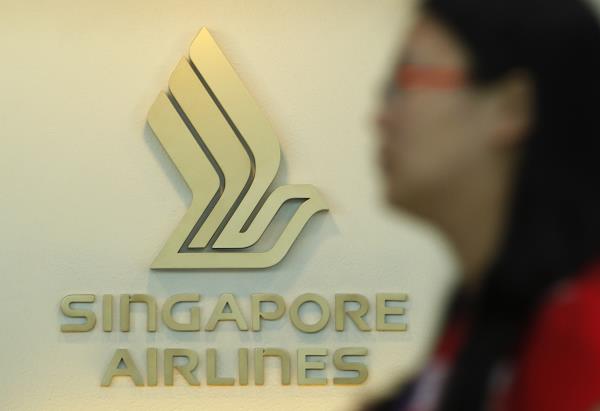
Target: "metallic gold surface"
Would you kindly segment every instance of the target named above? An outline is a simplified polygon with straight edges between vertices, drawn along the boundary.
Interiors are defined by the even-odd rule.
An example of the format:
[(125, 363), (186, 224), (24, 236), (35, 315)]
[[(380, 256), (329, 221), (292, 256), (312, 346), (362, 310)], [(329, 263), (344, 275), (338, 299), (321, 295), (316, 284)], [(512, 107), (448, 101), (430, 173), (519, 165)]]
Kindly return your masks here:
[[(370, 331), (371, 329), (367, 323), (362, 319), (369, 312), (369, 304), (368, 300), (365, 296), (358, 294), (335, 294), (335, 325), (336, 331), (345, 331), (345, 318), (347, 314), (360, 331)], [(354, 302), (358, 304), (358, 309), (354, 310), (346, 310), (346, 304), (351, 302)]]
[(238, 351), (238, 360), (239, 380), (239, 384), (243, 386), (248, 385), (249, 375), (249, 350), (246, 348), (240, 348)]
[[(126, 349), (117, 349), (114, 354), (101, 381), (101, 386), (110, 386), (114, 377), (117, 376), (125, 376), (130, 377), (136, 386), (143, 386), (144, 382), (142, 376), (128, 350)], [(122, 362), (124, 366), (120, 368), (119, 366)]]
[(219, 377), (217, 374), (217, 349), (211, 348), (206, 350), (207, 371), (207, 384), (210, 385), (225, 386), (229, 386), (234, 385), (235, 381), (234, 377)]
[[(188, 349), (164, 349), (164, 384), (171, 387), (174, 383), (174, 371), (176, 368), (190, 385), (196, 386), (200, 385), (199, 380), (194, 376), (193, 371), (197, 368), (199, 361), (197, 353)], [(174, 361), (176, 357), (186, 358), (187, 362), (184, 364), (176, 365)]]
[(103, 332), (112, 332), (113, 324), (113, 296), (109, 294), (103, 295), (102, 303), (103, 315), (102, 319), (103, 325)]
[(401, 307), (391, 307), (386, 304), (391, 301), (398, 302), (403, 302), (408, 300), (408, 295), (403, 293), (378, 293), (376, 296), (376, 331), (407, 331), (407, 323), (391, 323), (386, 321), (386, 316), (391, 315), (405, 315), (405, 309)]
[(357, 372), (357, 377), (334, 377), (333, 383), (339, 385), (361, 384), (368, 378), (368, 369), (365, 364), (356, 362), (346, 362), (344, 357), (351, 356), (365, 356), (369, 353), (366, 347), (348, 347), (346, 348), (341, 348), (335, 351), (334, 356), (334, 364), (337, 369), (343, 371), (353, 371)]
[[(229, 293), (225, 293), (220, 296), (207, 323), (205, 330), (208, 331), (214, 331), (218, 322), (223, 321), (235, 321), (239, 330), (242, 331), (247, 331), (248, 327), (247, 323), (237, 302), (233, 294)], [(226, 307), (229, 307), (229, 312), (226, 311)]]
[[(251, 313), (252, 311), (251, 327), (252, 331), (261, 331), (262, 327), (262, 319), (273, 321), (281, 318), (285, 312), (285, 301), (280, 295), (263, 293), (261, 294), (253, 294), (251, 297)], [(272, 303), (276, 307), (274, 311), (262, 311), (262, 303)]]
[[(276, 188), (270, 195), (266, 194), (278, 171), (280, 162), (280, 149), (278, 141), (268, 121), (207, 30), (203, 28), (190, 46), (189, 60), (181, 59), (169, 81), (170, 94), (160, 93), (149, 112), (148, 123), (180, 172), (193, 194), (193, 199), (188, 211), (152, 264), (152, 269), (237, 268), (262, 268), (274, 265), (283, 259), (304, 226), (315, 213), (328, 208), (317, 189), (310, 185), (289, 185)], [(303, 201), (271, 249), (264, 252), (245, 252), (241, 250), (257, 243), (282, 205), (293, 198)]]
[(289, 354), (286, 350), (274, 348), (255, 348), (254, 355), (255, 385), (264, 385), (265, 376), (264, 367), (264, 357), (278, 357), (281, 361), (281, 385), (289, 385), (291, 382), (291, 359)]
[(75, 324), (65, 324), (61, 325), (61, 332), (86, 332), (92, 330), (96, 324), (96, 314), (92, 311), (72, 308), (70, 304), (77, 303), (93, 303), (95, 300), (95, 295), (87, 294), (72, 294), (64, 297), (61, 302), (61, 310), (64, 315), (71, 318), (84, 318), (86, 322)]
[(127, 333), (130, 329), (131, 317), (130, 303), (145, 303), (147, 310), (147, 332), (156, 332), (157, 328), (157, 306), (155, 298), (153, 296), (145, 294), (135, 294), (131, 295), (127, 294), (122, 294), (120, 297), (120, 312), (119, 316), (120, 322), (120, 330)]
[(154, 348), (148, 348), (146, 353), (147, 365), (147, 386), (156, 386), (158, 383), (158, 349)]
[(299, 385), (326, 385), (328, 380), (324, 377), (307, 377), (307, 370), (325, 370), (325, 363), (321, 361), (308, 361), (306, 357), (313, 356), (325, 357), (329, 351), (325, 348), (301, 348), (297, 350), (297, 377)]
[[(320, 331), (328, 324), (330, 316), (330, 309), (326, 299), (323, 297), (313, 293), (306, 293), (296, 298), (292, 303), (290, 307), (289, 316), (292, 323), (298, 330), (307, 333), (315, 333)], [(317, 304), (320, 307), (321, 315), (318, 321), (313, 324), (306, 324), (300, 317), (299, 310), (302, 305), (309, 302)]]
[(190, 309), (190, 323), (181, 323), (176, 321), (172, 316), (172, 309), (176, 304), (186, 302), (200, 302), (200, 294), (189, 294), (178, 294), (168, 297), (162, 307), (161, 312), (163, 323), (170, 329), (174, 331), (200, 331), (200, 310), (197, 306)]

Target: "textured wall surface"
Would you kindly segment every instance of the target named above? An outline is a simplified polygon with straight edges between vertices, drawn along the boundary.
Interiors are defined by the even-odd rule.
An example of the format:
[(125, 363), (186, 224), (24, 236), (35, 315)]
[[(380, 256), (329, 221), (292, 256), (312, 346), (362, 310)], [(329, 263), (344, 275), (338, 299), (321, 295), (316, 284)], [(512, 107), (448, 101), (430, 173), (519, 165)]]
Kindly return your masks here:
[[(381, 201), (371, 120), (381, 83), (409, 21), (408, 0), (308, 0), (303, 2), (284, 0), (199, 0), (15, 1), (0, 0), (0, 128), (2, 147), (0, 151), (0, 273), (1, 277), (0, 410), (147, 410), (246, 409), (250, 410), (347, 409), (409, 372), (421, 360), (434, 329), (438, 307), (451, 279), (452, 261), (438, 235), (406, 217), (388, 211)], [(190, 192), (145, 122), (148, 109), (200, 28), (207, 27), (272, 123), (281, 143), (283, 161), (277, 183), (314, 183), (326, 196), (332, 211), (313, 217), (282, 264), (270, 269), (240, 272), (170, 273), (149, 271), (149, 265), (189, 205)], [(136, 324), (131, 333), (103, 333), (99, 326), (87, 334), (63, 334), (58, 330), (64, 319), (58, 307), (63, 296), (72, 293), (110, 294), (147, 292), (162, 300), (173, 293), (196, 292), (203, 295), (202, 307), (211, 307), (220, 293), (233, 292), (246, 309), (250, 293), (274, 291), (289, 301), (305, 292), (316, 292), (331, 300), (336, 292), (362, 293), (373, 301), (376, 292), (407, 292), (411, 298), (408, 307), (409, 330), (405, 333), (361, 333), (351, 326), (345, 333), (336, 333), (331, 322), (324, 331), (311, 335), (301, 334), (285, 321), (265, 325), (262, 333), (240, 332), (225, 323), (212, 333), (172, 333), (161, 326), (156, 335), (144, 332), (142, 308), (134, 308)], [(198, 370), (203, 386), (191, 387), (178, 377), (174, 387), (135, 388), (128, 379), (117, 379), (110, 388), (99, 387), (102, 374), (116, 348), (128, 348), (144, 370), (144, 351), (147, 346), (192, 348), (202, 354), (207, 347), (217, 347), (222, 358), (220, 373), (232, 373), (236, 349), (243, 347), (281, 347), (293, 352), (299, 347), (367, 346), (370, 377), (365, 385), (313, 387), (279, 385), (277, 363), (269, 361), (266, 386), (206, 387), (203, 359)], [(327, 376), (335, 374), (328, 359)]]

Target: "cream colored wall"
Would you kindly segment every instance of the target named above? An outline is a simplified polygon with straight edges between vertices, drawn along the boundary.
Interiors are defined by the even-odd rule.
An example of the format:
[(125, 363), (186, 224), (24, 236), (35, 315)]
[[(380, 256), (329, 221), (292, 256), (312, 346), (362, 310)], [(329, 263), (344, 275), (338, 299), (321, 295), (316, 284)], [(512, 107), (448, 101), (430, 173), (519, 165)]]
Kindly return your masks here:
[[(44, 1), (0, 0), (0, 187), (1, 359), (0, 410), (152, 410), (241, 409), (254, 410), (347, 409), (416, 366), (429, 342), (439, 304), (450, 279), (451, 259), (434, 233), (385, 209), (381, 202), (370, 117), (381, 80), (408, 21), (408, 0), (252, 0), (160, 1), (156, 0)], [(315, 184), (325, 195), (332, 210), (311, 220), (283, 263), (271, 269), (251, 272), (183, 273), (151, 272), (148, 266), (190, 203), (190, 194), (145, 122), (148, 108), (199, 29), (205, 25), (210, 31), (274, 125), (281, 142), (283, 161), (279, 182)], [(210, 307), (220, 293), (233, 291), (245, 308), (249, 293), (276, 292), (289, 301), (303, 292), (317, 292), (331, 300), (336, 292), (358, 292), (373, 298), (376, 292), (408, 292), (408, 333), (360, 333), (351, 328), (340, 335), (330, 326), (316, 335), (302, 335), (284, 321), (267, 325), (262, 333), (239, 332), (225, 325), (214, 333), (177, 334), (161, 329), (155, 335), (144, 332), (142, 310), (136, 309), (136, 328), (130, 333), (103, 333), (99, 327), (87, 334), (61, 334), (59, 303), (64, 295), (77, 292), (94, 294), (149, 293), (161, 300), (174, 293), (195, 292), (203, 294), (203, 307)], [(100, 388), (102, 374), (116, 347), (129, 348), (142, 367), (145, 347), (189, 347), (202, 353), (206, 347), (218, 347), (223, 356), (222, 373), (233, 370), (234, 351), (241, 347), (273, 346), (282, 348), (368, 346), (369, 381), (359, 387), (281, 387), (272, 361), (265, 387), (189, 387), (179, 378), (175, 387), (135, 388), (127, 379), (117, 379), (111, 388)]]

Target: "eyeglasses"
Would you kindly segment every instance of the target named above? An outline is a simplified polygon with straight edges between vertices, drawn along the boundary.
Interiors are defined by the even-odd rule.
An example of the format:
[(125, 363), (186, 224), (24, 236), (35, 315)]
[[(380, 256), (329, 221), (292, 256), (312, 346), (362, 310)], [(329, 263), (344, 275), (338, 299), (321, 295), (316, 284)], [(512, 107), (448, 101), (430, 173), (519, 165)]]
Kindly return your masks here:
[(467, 76), (465, 72), (460, 69), (422, 66), (408, 64), (402, 66), (396, 73), (389, 85), (385, 93), (386, 100), (402, 91), (414, 89), (424, 89), (448, 91), (456, 90), (464, 87), (467, 83)]

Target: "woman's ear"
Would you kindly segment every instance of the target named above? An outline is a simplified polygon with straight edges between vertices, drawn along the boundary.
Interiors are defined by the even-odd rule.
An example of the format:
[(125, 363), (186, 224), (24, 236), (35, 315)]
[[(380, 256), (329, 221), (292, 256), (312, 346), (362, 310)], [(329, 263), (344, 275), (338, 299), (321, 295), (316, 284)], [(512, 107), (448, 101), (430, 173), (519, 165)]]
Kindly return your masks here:
[(508, 75), (494, 86), (494, 108), (496, 112), (496, 125), (493, 140), (494, 144), (503, 147), (513, 147), (521, 144), (528, 134), (533, 126), (535, 114), (535, 86), (530, 74), (522, 70), (517, 70)]

